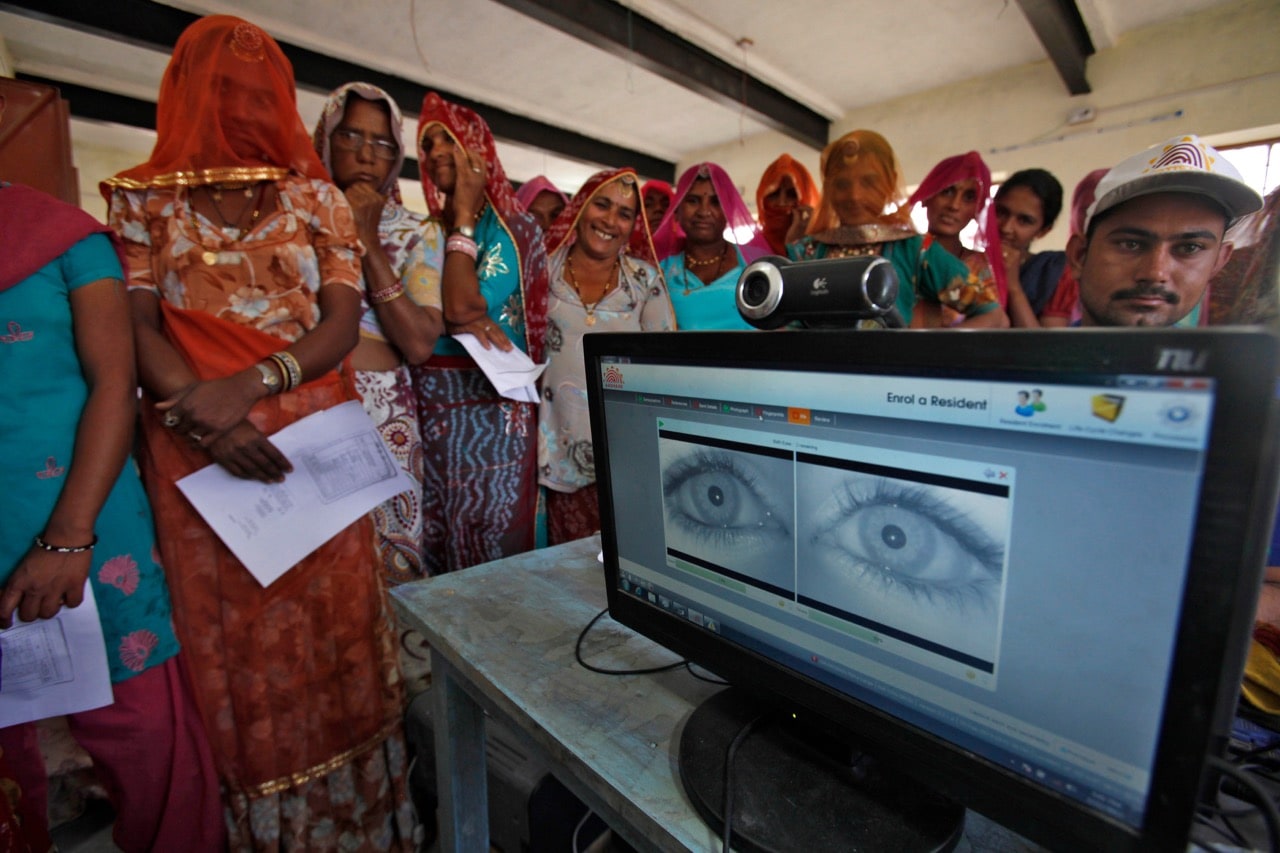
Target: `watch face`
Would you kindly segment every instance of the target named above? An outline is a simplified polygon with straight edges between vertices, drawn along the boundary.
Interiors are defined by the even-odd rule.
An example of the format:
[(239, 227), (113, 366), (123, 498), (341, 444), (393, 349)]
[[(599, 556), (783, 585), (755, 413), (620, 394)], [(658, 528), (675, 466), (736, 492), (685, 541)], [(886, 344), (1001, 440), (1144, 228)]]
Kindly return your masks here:
[(261, 363), (256, 365), (261, 375), (263, 384), (270, 390), (277, 390), (281, 385), (281, 377), (271, 368)]

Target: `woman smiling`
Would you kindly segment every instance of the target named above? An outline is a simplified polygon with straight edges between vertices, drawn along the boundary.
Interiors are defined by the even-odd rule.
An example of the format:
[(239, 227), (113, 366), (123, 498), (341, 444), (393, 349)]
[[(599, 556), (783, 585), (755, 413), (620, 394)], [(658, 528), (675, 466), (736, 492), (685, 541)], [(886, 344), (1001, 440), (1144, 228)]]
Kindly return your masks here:
[[(600, 529), (582, 347), (582, 336), (589, 331), (637, 331), (668, 330), (674, 327), (674, 316), (662, 277), (653, 264), (654, 255), (647, 224), (641, 211), (637, 177), (632, 169), (606, 170), (589, 179), (552, 226), (547, 239), (551, 248), (547, 338), (549, 364), (544, 374), (538, 436), (539, 482), (546, 488), (549, 542), (556, 544), (590, 535)], [(628, 254), (628, 244), (644, 246), (640, 252)]]

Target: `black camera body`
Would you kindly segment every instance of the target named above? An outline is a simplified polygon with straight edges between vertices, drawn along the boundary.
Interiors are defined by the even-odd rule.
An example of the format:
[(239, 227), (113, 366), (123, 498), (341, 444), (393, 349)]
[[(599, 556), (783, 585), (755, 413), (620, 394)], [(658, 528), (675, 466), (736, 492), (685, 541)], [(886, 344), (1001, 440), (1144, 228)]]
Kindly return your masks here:
[(740, 314), (746, 322), (760, 329), (775, 329), (794, 321), (810, 328), (848, 328), (857, 326), (861, 321), (872, 320), (889, 327), (904, 326), (896, 305), (899, 282), (892, 264), (881, 256), (864, 256), (796, 262), (777, 256), (765, 256), (747, 266), (740, 276), (736, 291), (736, 303)]

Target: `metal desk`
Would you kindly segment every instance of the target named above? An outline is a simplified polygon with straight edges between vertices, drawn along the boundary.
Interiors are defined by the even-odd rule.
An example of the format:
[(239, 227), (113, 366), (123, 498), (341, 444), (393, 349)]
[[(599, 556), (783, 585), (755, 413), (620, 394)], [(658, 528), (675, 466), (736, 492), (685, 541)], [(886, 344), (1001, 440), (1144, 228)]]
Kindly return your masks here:
[[(598, 538), (594, 537), (396, 588), (391, 596), (402, 618), (422, 632), (431, 645), (441, 850), (485, 853), (489, 850), (483, 714), (505, 722), (566, 786), (639, 851), (719, 850), (720, 840), (698, 816), (682, 790), (676, 760), (681, 726), (697, 704), (721, 688), (693, 677), (684, 669), (648, 676), (608, 676), (590, 672), (575, 664), (574, 647), (579, 632), (606, 604)], [(676, 660), (670, 652), (605, 617), (584, 642), (584, 657), (594, 665), (615, 669), (644, 668)], [(970, 812), (960, 850), (1024, 851), (1034, 847)]]

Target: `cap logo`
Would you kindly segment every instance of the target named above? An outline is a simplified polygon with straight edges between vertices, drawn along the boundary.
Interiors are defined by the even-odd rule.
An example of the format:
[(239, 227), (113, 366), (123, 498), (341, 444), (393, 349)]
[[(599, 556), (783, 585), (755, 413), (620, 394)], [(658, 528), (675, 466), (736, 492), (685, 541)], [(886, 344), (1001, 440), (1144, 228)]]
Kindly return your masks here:
[(1192, 169), (1202, 171), (1210, 171), (1211, 162), (1206, 162), (1206, 155), (1200, 146), (1190, 142), (1179, 142), (1165, 148), (1161, 155), (1152, 162), (1149, 171), (1158, 171), (1166, 169)]

